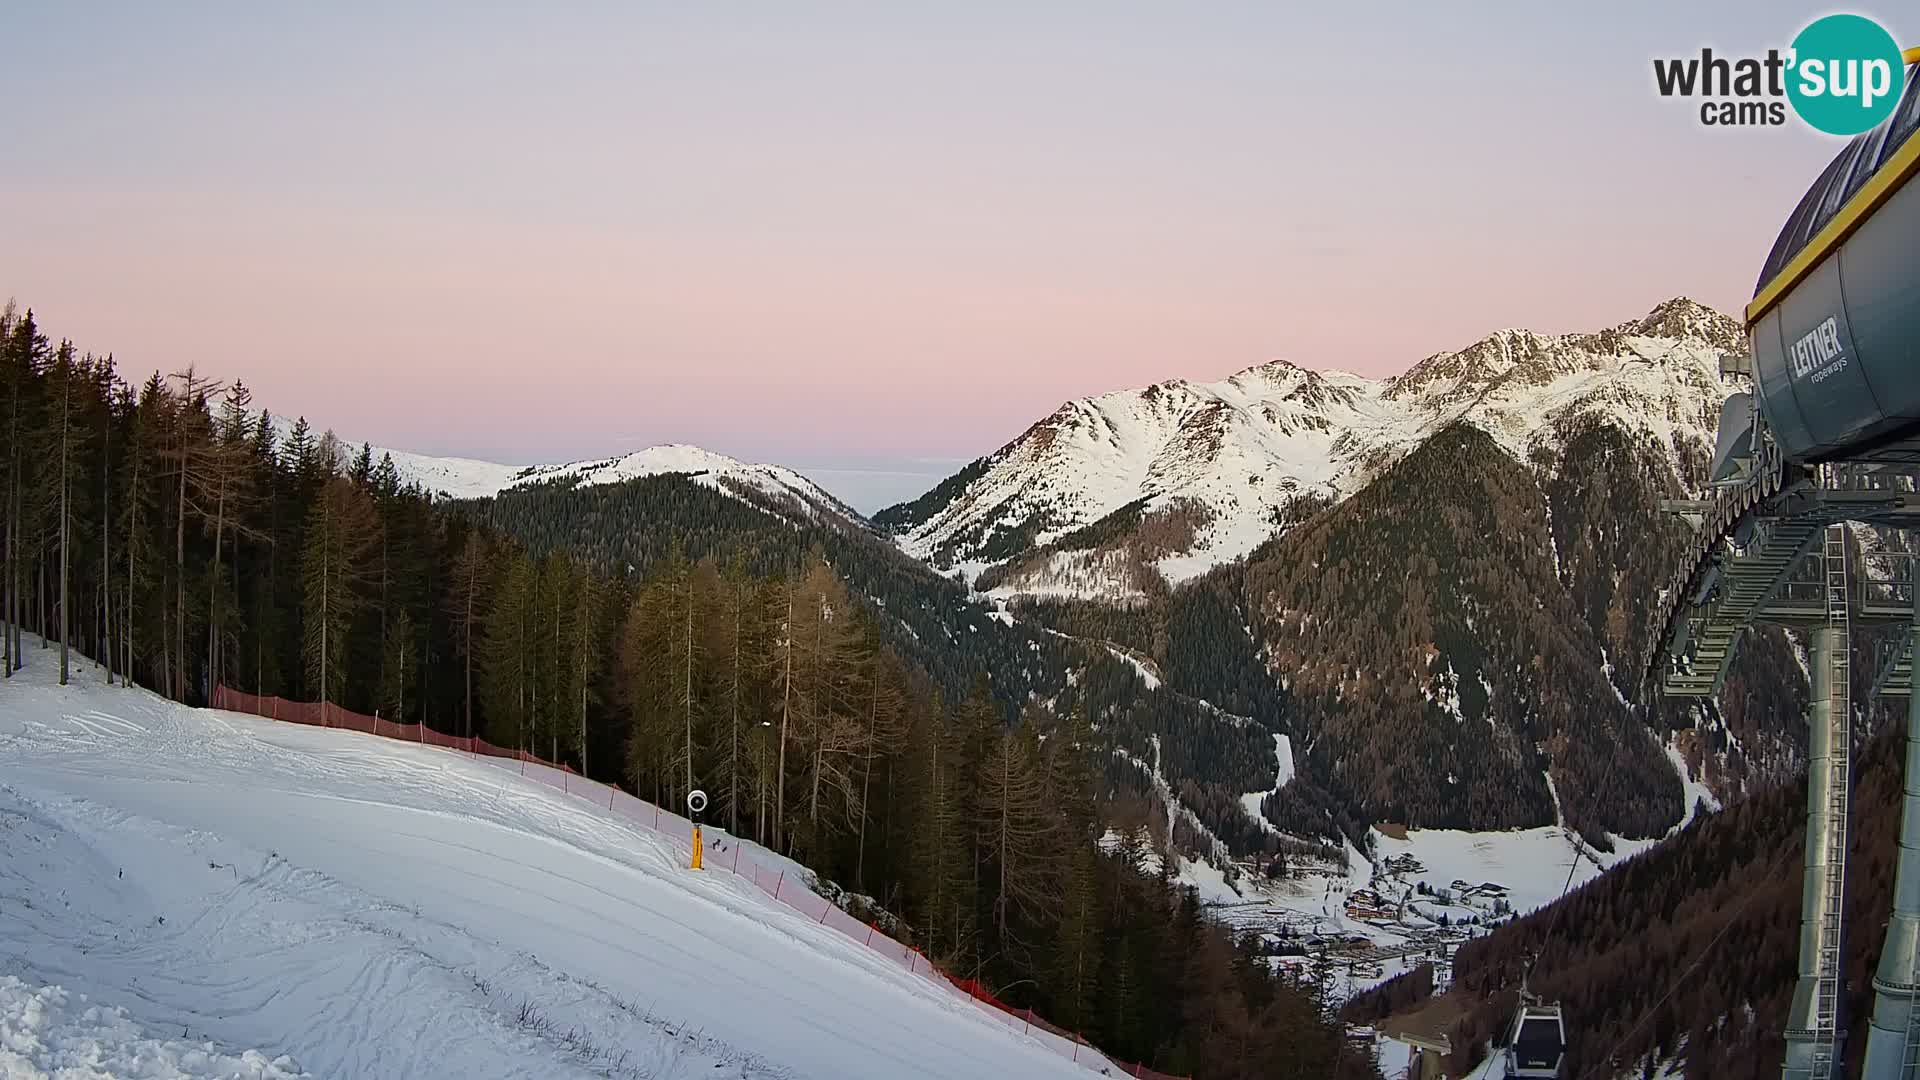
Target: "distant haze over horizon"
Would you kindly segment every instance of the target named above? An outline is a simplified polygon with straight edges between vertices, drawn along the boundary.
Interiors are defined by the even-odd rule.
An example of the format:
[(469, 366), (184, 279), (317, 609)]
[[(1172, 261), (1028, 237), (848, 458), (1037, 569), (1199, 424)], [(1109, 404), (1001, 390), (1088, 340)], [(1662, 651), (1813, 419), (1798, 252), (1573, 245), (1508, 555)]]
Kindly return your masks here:
[(0, 91), (25, 102), (0, 153), (0, 293), (36, 310), (47, 329), (139, 372), (185, 367), (248, 382), (260, 403), (386, 447), (507, 462), (562, 462), (677, 441), (799, 469), (864, 511), (914, 495), (1070, 399), (1177, 378), (1208, 382), (1274, 358), (1379, 377), (1508, 325), (1555, 333), (1611, 326), (1679, 293), (1736, 313), (1781, 222), (1838, 144), (1797, 127), (1717, 133), (1653, 90), (1650, 59), (1696, 52), (1764, 53), (1825, 8), (1718, 1), (1576, 12), (1518, 4), (1459, 10), (1407, 4), (1394, 17), (1236, 5), (1197, 12), (1142, 4), (973, 5), (943, 13), (875, 5), (608, 8), (522, 14), (426, 4), (393, 11), (126, 5), (17, 11)]

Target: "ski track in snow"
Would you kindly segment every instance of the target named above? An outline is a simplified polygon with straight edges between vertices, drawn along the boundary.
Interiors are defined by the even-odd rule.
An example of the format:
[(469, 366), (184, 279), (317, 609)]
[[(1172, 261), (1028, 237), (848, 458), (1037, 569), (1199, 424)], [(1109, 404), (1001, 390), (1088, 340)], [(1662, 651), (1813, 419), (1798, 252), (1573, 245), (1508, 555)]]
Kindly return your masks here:
[[(286, 1075), (533, 1078), (583, 1076), (797, 1080), (802, 1077), (1081, 1077), (1085, 1067), (1066, 1061), (860, 944), (769, 899), (744, 877), (684, 870), (685, 852), (663, 838), (499, 767), (445, 750), (174, 705), (144, 691), (108, 688), (84, 661), (71, 688), (50, 686), (52, 661), (36, 656), (0, 696), (0, 959), (21, 982), (0, 992), (0, 1046), (32, 1029), (6, 1010), (7, 996), (64, 990), (104, 1009), (91, 1022), (117, 1039), (164, 1038), (176, 1057), (226, 1060), (254, 1047)], [(181, 1067), (171, 1075), (255, 1075), (231, 1067)]]
[(1289, 736), (1282, 734), (1274, 734), (1277, 771), (1274, 787), (1269, 790), (1247, 793), (1241, 796), (1241, 803), (1248, 816), (1267, 831), (1278, 835), (1279, 831), (1261, 812), (1261, 804), (1268, 795), (1275, 794), (1291, 780), (1294, 774), (1294, 762)]

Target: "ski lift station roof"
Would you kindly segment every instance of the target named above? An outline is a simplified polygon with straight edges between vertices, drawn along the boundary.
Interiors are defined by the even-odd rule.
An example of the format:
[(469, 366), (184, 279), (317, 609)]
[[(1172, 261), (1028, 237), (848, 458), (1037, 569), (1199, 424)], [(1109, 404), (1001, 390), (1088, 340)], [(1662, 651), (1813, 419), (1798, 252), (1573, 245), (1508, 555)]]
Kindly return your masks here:
[[(1775, 439), (1788, 457), (1810, 461), (1881, 456), (1899, 460), (1920, 458), (1920, 186), (1911, 182), (1920, 165), (1920, 72), (1910, 69), (1903, 97), (1887, 122), (1847, 143), (1790, 214), (1766, 262), (1747, 312), (1756, 389)], [(1918, 48), (1906, 54), (1910, 64), (1920, 60)]]

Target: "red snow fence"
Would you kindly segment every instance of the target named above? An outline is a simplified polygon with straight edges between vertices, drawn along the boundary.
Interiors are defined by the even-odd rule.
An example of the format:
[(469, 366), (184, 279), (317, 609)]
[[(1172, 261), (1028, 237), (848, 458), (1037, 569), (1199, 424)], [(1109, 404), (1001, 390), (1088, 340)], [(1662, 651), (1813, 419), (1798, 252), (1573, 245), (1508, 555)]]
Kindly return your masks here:
[[(1190, 1080), (1105, 1056), (1078, 1034), (1048, 1022), (1031, 1010), (1009, 1007), (975, 979), (954, 977), (937, 966), (916, 948), (903, 944), (815, 893), (801, 880), (790, 881), (785, 865), (765, 866), (723, 830), (707, 825), (704, 833), (711, 838), (704, 860), (705, 869), (728, 872), (749, 880), (768, 895), (808, 919), (835, 930), (943, 990), (981, 1005), (983, 1014), (1074, 1062), (1140, 1080)], [(524, 751), (499, 747), (477, 737), (457, 737), (436, 732), (421, 724), (405, 724), (352, 712), (331, 704), (295, 702), (276, 697), (250, 694), (221, 685), (215, 689), (210, 707), (284, 722), (343, 729), (467, 754), (584, 801), (603, 812), (662, 835), (690, 852), (693, 822), (612, 786), (580, 776), (564, 764), (554, 764)]]

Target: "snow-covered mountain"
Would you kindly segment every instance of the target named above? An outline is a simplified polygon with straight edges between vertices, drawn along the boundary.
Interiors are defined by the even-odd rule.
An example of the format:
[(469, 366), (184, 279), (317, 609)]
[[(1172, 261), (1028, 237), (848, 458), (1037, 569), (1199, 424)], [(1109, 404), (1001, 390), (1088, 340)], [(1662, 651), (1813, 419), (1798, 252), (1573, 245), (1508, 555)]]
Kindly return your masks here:
[[(488, 498), (510, 490), (543, 483), (573, 484), (582, 487), (615, 484), (646, 477), (678, 475), (762, 507), (794, 517), (841, 518), (855, 523), (863, 520), (857, 512), (795, 470), (778, 465), (752, 464), (692, 445), (664, 444), (609, 457), (557, 464), (513, 465), (467, 458), (433, 456), (375, 446), (370, 448), (373, 461), (390, 456), (403, 483), (417, 483), (430, 492), (453, 499)], [(283, 439), (291, 429), (291, 422), (277, 415), (274, 421)], [(349, 456), (358, 452), (357, 444), (347, 443)]]
[(1706, 452), (1726, 388), (1719, 374), (1719, 357), (1746, 348), (1734, 319), (1679, 297), (1636, 319), (1594, 333), (1554, 335), (1503, 329), (1461, 350), (1430, 355), (1399, 376), (1379, 380), (1274, 361), (1204, 385), (1180, 380), (1068, 402), (996, 453), (973, 464), (920, 500), (880, 512), (874, 520), (895, 530), (903, 549), (940, 567), (992, 571), (982, 581), (996, 592), (1129, 598), (1244, 556), (1310, 509), (1346, 498), (1452, 421), (1465, 419), (1524, 462), (1562, 419), (1593, 412), (1668, 449), (1676, 462)]
[(798, 472), (780, 465), (751, 464), (691, 445), (667, 444), (606, 458), (555, 465), (526, 466), (497, 491), (543, 483), (561, 483), (587, 487), (619, 483), (651, 476), (681, 475), (725, 493), (795, 516), (841, 518), (853, 521), (863, 520), (857, 512)]

